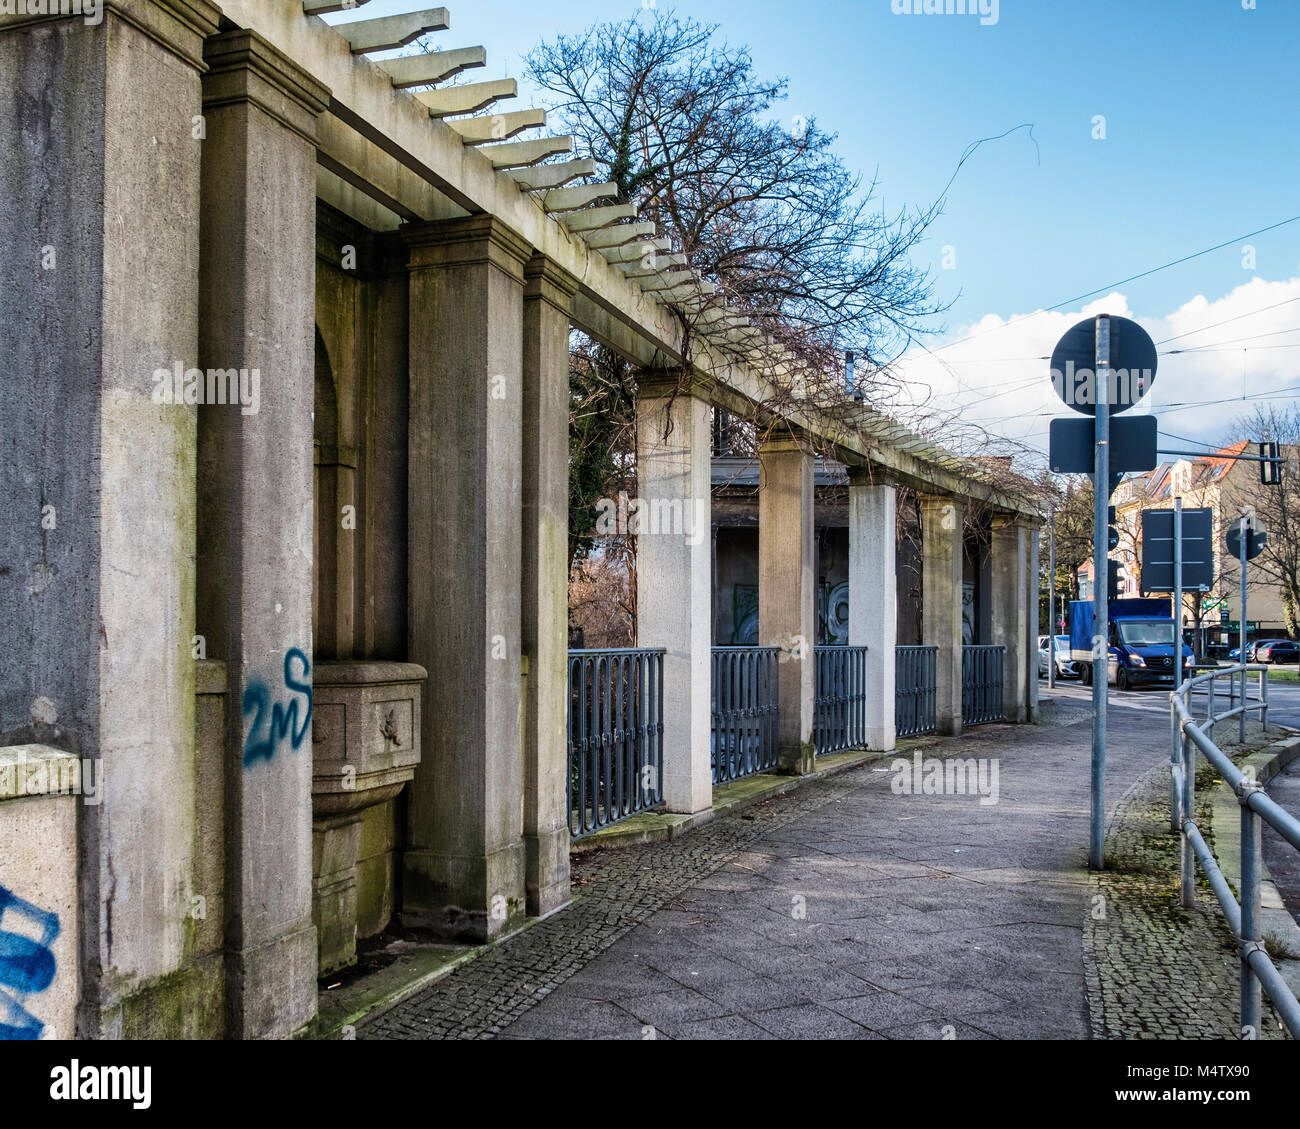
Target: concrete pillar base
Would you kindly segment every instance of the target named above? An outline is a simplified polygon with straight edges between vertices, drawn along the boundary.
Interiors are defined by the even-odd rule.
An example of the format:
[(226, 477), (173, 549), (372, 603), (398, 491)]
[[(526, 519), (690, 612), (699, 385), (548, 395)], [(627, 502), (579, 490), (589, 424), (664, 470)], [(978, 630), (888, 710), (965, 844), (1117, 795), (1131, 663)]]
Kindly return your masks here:
[(293, 932), (279, 936), (262, 945), (227, 951), (228, 992), (231, 1011), (228, 1038), (283, 1038), (291, 1035), (315, 1016), (317, 1005), (316, 969), (317, 941), (315, 926), (309, 925)]
[(407, 907), (400, 916), (404, 925), (431, 929), (450, 939), (481, 943), (494, 940), (517, 928), (526, 908), (514, 891), (522, 890), (524, 881), (524, 853), (522, 840), (486, 854), (454, 855), (432, 851), (407, 851), (404, 857), (404, 900)]
[(778, 751), (778, 772), (782, 775), (810, 775), (815, 769), (815, 747), (810, 741), (799, 744), (780, 745)]
[(570, 836), (567, 828), (525, 836), (526, 868), (525, 881), (526, 910), (529, 916), (541, 916), (561, 907), (571, 900), (569, 872)]

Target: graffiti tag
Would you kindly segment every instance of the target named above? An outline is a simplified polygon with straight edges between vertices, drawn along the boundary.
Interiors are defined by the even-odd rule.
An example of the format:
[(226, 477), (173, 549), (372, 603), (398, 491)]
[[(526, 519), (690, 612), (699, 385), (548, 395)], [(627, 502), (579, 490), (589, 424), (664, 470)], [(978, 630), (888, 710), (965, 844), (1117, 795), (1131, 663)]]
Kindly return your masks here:
[[(310, 679), (311, 664), (302, 650), (294, 648), (285, 654), (283, 675), (285, 685), (291, 692), (304, 695), (306, 712), (299, 722), (299, 700), (293, 699), (286, 706), (279, 702), (272, 703), (269, 689), (261, 682), (251, 681), (243, 693), (242, 709), (244, 717), (254, 714), (245, 742), (243, 758), (245, 767), (259, 759), (272, 760), (279, 743), (287, 738), (293, 750), (299, 748), (310, 728), (312, 708), (312, 687)], [(294, 675), (294, 662), (301, 663), (300, 679)]]
[[(58, 915), (40, 909), (0, 886), (0, 1041), (39, 1040), (45, 1025), (23, 1007), (27, 996), (45, 991), (54, 980), (56, 963), (50, 946), (60, 932)], [(41, 935), (39, 940), (4, 928), (22, 921), (36, 927)]]

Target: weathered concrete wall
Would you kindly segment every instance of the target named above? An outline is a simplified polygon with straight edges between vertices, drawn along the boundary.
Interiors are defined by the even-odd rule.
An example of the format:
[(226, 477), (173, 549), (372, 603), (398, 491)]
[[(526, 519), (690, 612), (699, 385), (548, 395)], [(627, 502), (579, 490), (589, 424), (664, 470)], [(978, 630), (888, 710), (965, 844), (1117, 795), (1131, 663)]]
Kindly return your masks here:
[(80, 995), (77, 836), (77, 808), (92, 796), (61, 792), (74, 778), (81, 789), (81, 761), (67, 752), (43, 744), (0, 748), (0, 1039), (69, 1039), (75, 1036), (76, 1013)]
[(174, 1033), (208, 1029), (210, 979), (193, 969), (194, 803), (194, 408), (154, 402), (154, 371), (196, 354), (200, 144), (191, 132), (199, 112), (200, 37), (216, 27), (216, 10), (198, 0), (165, 8), (143, 2), (124, 4), (132, 23), (110, 8), (101, 27), (70, 17), (0, 30), (0, 70), (8, 87), (0, 105), (0, 244), (20, 252), (0, 258), (0, 341), (7, 361), (0, 376), (0, 457), (7, 479), (0, 493), (0, 567), (11, 579), (0, 585), (0, 655), (24, 657), (0, 683), (0, 740), (39, 739), (99, 760), (104, 783), (100, 804), (81, 807), (83, 993), (78, 1023), (79, 1034), (142, 1035), (184, 1009), (189, 1021)]

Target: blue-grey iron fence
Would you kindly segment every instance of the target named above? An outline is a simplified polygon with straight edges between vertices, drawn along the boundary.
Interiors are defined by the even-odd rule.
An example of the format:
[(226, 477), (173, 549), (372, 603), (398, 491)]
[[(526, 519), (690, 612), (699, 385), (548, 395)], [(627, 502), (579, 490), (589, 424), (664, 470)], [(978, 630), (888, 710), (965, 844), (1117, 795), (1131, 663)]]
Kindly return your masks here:
[(936, 727), (936, 706), (937, 646), (896, 646), (895, 661), (895, 728), (897, 737), (910, 737), (934, 732)]
[[(1240, 664), (1193, 677), (1171, 694), (1171, 824), (1181, 832), (1181, 903), (1188, 908), (1195, 906), (1195, 864), (1199, 862), (1233, 932), (1239, 950), (1241, 997), (1241, 1038), (1259, 1039), (1262, 1007), (1261, 991), (1266, 992), (1293, 1037), (1300, 1038), (1300, 1002), (1271, 960), (1261, 935), (1261, 819), (1294, 847), (1300, 849), (1300, 822), (1270, 798), (1252, 775), (1245, 774), (1217, 746), (1210, 735), (1216, 722), (1258, 711), (1262, 725), (1267, 726), (1268, 674), (1266, 667)], [(1198, 749), (1233, 790), (1240, 805), (1240, 903), (1236, 898), (1195, 821), (1195, 775)], [(1230, 694), (1228, 710), (1215, 713), (1215, 679), (1239, 675), (1242, 683), (1240, 699)], [(1206, 690), (1206, 713), (1199, 725), (1192, 719), (1190, 697), (1198, 689)], [(1259, 672), (1258, 696), (1250, 699), (1245, 686), (1248, 671)]]
[(814, 648), (815, 683), (814, 721), (814, 753), (818, 755), (862, 747), (866, 740), (866, 646), (821, 645)]
[(779, 707), (778, 648), (714, 647), (712, 651), (712, 783), (716, 785), (775, 769), (778, 761), (778, 713)]
[(570, 833), (575, 840), (661, 802), (663, 785), (663, 649), (612, 649), (608, 650), (571, 650), (568, 655), (568, 804)]
[(1001, 646), (966, 646), (962, 648), (962, 726), (966, 727), (1004, 720), (1003, 689), (1003, 675), (1005, 648)]

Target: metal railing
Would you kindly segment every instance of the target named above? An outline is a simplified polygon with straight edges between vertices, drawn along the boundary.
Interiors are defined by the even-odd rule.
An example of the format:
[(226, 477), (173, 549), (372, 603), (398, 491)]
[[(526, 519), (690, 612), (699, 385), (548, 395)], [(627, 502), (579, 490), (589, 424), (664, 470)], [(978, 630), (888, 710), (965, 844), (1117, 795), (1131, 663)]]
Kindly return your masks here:
[[(1261, 818), (1294, 847), (1300, 848), (1300, 823), (1265, 794), (1261, 785), (1238, 768), (1216, 745), (1209, 735), (1218, 722), (1256, 710), (1266, 728), (1268, 704), (1267, 668), (1242, 663), (1192, 678), (1171, 694), (1171, 823), (1181, 834), (1181, 903), (1189, 909), (1195, 904), (1195, 864), (1199, 862), (1232, 930), (1241, 956), (1241, 1038), (1259, 1038), (1261, 1013), (1261, 988), (1266, 992), (1294, 1038), (1300, 1038), (1300, 1003), (1268, 956), (1261, 939)], [(1200, 751), (1235, 792), (1241, 808), (1241, 902), (1237, 900), (1195, 821), (1196, 751)], [(1215, 714), (1215, 679), (1241, 675), (1241, 701), (1233, 694), (1228, 710)], [(1192, 693), (1203, 686), (1206, 691), (1206, 715), (1199, 725), (1192, 718), (1189, 702)], [(1246, 691), (1247, 671), (1259, 671), (1258, 696), (1250, 699)]]
[(936, 726), (937, 646), (896, 646), (895, 651), (895, 724), (897, 738), (909, 737), (935, 732)]
[(1004, 720), (1003, 693), (1003, 671), (1005, 651), (1003, 646), (967, 646), (962, 647), (962, 726), (967, 727)]
[(814, 647), (815, 693), (814, 708), (814, 753), (820, 755), (862, 747), (866, 741), (866, 646), (820, 645)]
[(663, 649), (613, 649), (609, 650), (575, 650), (568, 652), (568, 804), (570, 833), (575, 840), (661, 802), (663, 783)]
[(711, 653), (712, 695), (712, 731), (711, 754), (712, 782), (716, 785), (775, 769), (778, 761), (779, 647), (713, 647)]

